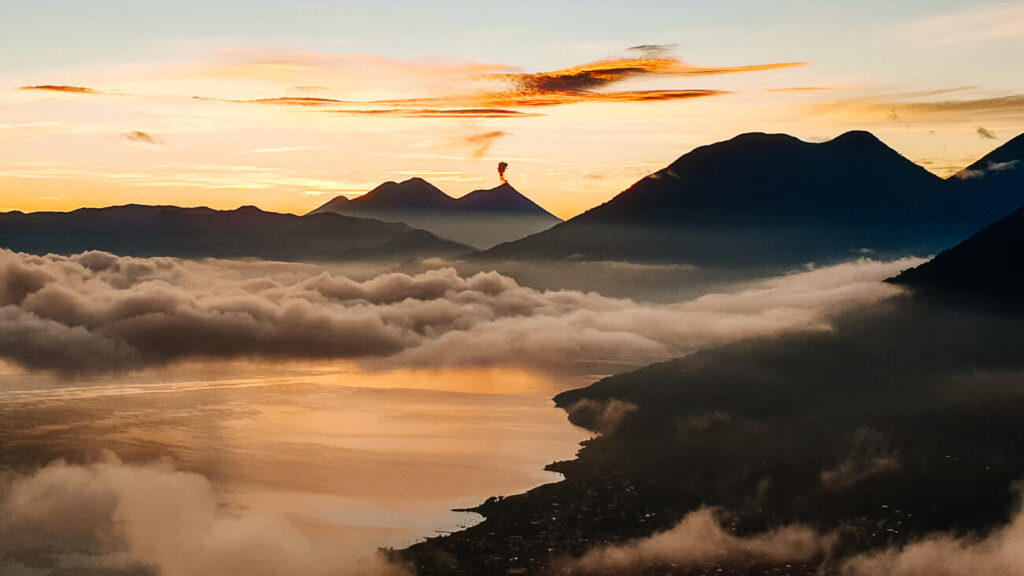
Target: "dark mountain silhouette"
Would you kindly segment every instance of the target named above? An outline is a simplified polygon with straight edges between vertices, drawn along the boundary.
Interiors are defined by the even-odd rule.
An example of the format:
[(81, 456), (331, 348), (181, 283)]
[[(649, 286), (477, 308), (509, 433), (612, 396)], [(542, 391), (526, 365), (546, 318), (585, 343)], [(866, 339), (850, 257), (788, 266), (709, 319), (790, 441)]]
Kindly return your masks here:
[[(526, 557), (536, 573), (690, 575), (714, 571), (727, 574), (843, 574), (845, 563), (897, 554), (908, 545), (939, 536), (960, 554), (974, 545), (977, 555), (996, 554), (1009, 522), (1020, 525), (1019, 480), (1024, 474), (1024, 454), (1017, 447), (1024, 430), (1024, 306), (1024, 212), (1024, 207), (931, 260), (889, 281), (915, 286), (915, 298), (897, 296), (832, 317), (830, 330), (792, 333), (716, 346), (558, 394), (554, 399), (573, 423), (596, 432), (572, 460), (547, 466), (565, 478), (518, 495), (489, 499), (472, 510), (486, 519), (478, 525), (413, 545), (395, 556), (415, 565), (417, 574), (500, 573)], [(685, 517), (709, 507), (729, 534), (748, 537), (799, 524), (832, 539), (825, 554), (753, 559), (746, 551), (721, 555), (712, 563), (693, 558), (684, 545), (671, 546), (665, 536)], [(560, 570), (557, 558), (580, 557), (602, 542), (624, 547), (572, 571)], [(923, 570), (948, 565), (949, 555), (917, 551), (909, 559)], [(867, 573), (894, 574), (884, 563)], [(654, 539), (637, 545), (638, 539), (657, 534)]]
[(70, 254), (90, 250), (102, 250), (120, 255), (236, 258), (248, 257), (292, 261), (340, 260), (370, 257), (387, 260), (403, 260), (416, 257), (451, 256), (467, 252), (471, 248), (404, 225), (332, 214), (319, 214), (305, 217), (268, 212), (249, 206), (227, 211), (167, 206), (126, 205), (106, 208), (84, 208), (70, 212), (0, 213), (0, 246), (20, 252)]
[(405, 209), (428, 210), (442, 210), (452, 208), (457, 201), (426, 181), (420, 178), (412, 178), (400, 183), (390, 181), (382, 184), (364, 195), (343, 204), (348, 210), (401, 210)]
[(422, 178), (414, 178), (401, 182), (386, 182), (364, 195), (350, 200), (340, 196), (326, 203), (309, 214), (330, 212), (377, 219), (390, 222), (400, 222), (430, 231), (439, 236), (481, 248), (486, 248), (502, 242), (518, 239), (558, 224), (560, 220), (524, 196), (507, 183), (492, 189), (475, 191), (459, 199), (452, 198)]
[(906, 159), (867, 132), (854, 131), (823, 143), (808, 143), (786, 135), (757, 133), (741, 135), (727, 141), (697, 148), (665, 168), (643, 179), (608, 202), (548, 230), (483, 252), (481, 258), (677, 261), (706, 266), (795, 266), (809, 261), (828, 262), (866, 251), (882, 254), (929, 253), (951, 244), (1006, 213), (1004, 205), (1024, 203), (1024, 191), (1008, 194), (1003, 202), (991, 203), (987, 195), (944, 181)]
[(988, 226), (958, 245), (942, 252), (930, 261), (905, 271), (887, 281), (929, 291), (964, 293), (982, 297), (996, 297), (1018, 301), (1024, 300), (1024, 207), (1005, 218)]
[(1021, 134), (983, 157), (949, 179), (952, 185), (962, 190), (964, 194), (982, 197), (985, 205), (990, 207), (994, 217), (990, 221), (1009, 214), (1021, 206), (1021, 195), (1024, 190), (1024, 134)]

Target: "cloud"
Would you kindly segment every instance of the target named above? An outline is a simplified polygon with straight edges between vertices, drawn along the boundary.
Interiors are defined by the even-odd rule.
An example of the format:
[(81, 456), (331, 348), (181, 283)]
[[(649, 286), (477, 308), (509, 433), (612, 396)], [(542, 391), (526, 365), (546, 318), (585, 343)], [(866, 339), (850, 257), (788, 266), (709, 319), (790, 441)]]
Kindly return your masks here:
[(981, 126), (976, 127), (976, 131), (981, 138), (986, 139), (997, 139), (997, 137), (994, 133), (987, 129)]
[(678, 45), (674, 43), (669, 43), (665, 44), (645, 44), (633, 46), (626, 48), (628, 52), (640, 53), (643, 57), (648, 58), (665, 57), (676, 49)]
[(204, 476), (175, 469), (166, 461), (143, 464), (125, 464), (109, 453), (101, 460), (85, 466), (56, 461), (29, 474), (18, 475), (0, 488), (0, 571), (14, 570), (22, 562), (56, 568), (62, 573), (89, 565), (106, 573), (126, 573), (131, 570), (168, 576), (195, 576), (203, 573), (223, 576), (264, 576), (358, 574), (365, 576), (398, 576), (404, 572), (378, 558), (358, 558), (341, 542), (312, 537), (300, 531), (285, 518), (224, 507), (213, 488)]
[(727, 67), (705, 67), (695, 66), (674, 58), (629, 58), (599, 61), (575, 67), (539, 73), (492, 74), (488, 76), (509, 83), (509, 88), (506, 92), (488, 94), (483, 97), (499, 105), (545, 106), (593, 100), (600, 101), (637, 101), (677, 99), (719, 95), (725, 92), (714, 90), (602, 91), (608, 88), (629, 79), (654, 76), (667, 77), (687, 77), (761, 71), (807, 65), (804, 61)]
[(164, 141), (159, 136), (155, 136), (141, 131), (130, 131), (121, 135), (122, 138), (129, 141), (152, 145), (163, 145)]
[[(178, 96), (186, 100), (273, 105), (358, 116), (395, 116), (409, 118), (502, 118), (534, 116), (538, 114), (515, 109), (557, 106), (585, 102), (638, 102), (671, 101), (724, 95), (728, 91), (706, 88), (660, 88), (641, 90), (615, 89), (620, 83), (637, 78), (681, 78), (764, 71), (802, 66), (807, 62), (790, 62), (718, 67), (697, 66), (667, 55), (673, 45), (650, 44), (631, 47), (627, 51), (641, 56), (606, 60), (548, 72), (525, 73), (506, 65), (424, 59), (398, 60), (374, 56), (301, 52), (255, 55), (242, 51), (235, 56), (241, 60), (206, 68), (183, 77), (181, 84), (215, 77), (231, 89), (241, 91), (248, 82), (258, 86), (250, 90), (266, 91), (268, 83), (276, 82), (289, 87), (281, 90), (326, 93), (322, 96), (272, 96), (260, 98), (231, 97), (227, 94)], [(23, 88), (100, 94), (92, 89), (69, 86), (45, 85)], [(329, 83), (340, 83), (349, 99), (328, 98)], [(381, 94), (412, 94), (404, 98), (382, 98)], [(199, 84), (197, 91), (207, 91), (210, 84)]]
[(725, 530), (716, 518), (714, 509), (705, 507), (688, 514), (675, 527), (645, 539), (592, 549), (579, 559), (565, 563), (562, 569), (568, 574), (613, 574), (636, 573), (656, 567), (679, 567), (706, 568), (721, 564), (733, 566), (753, 566), (760, 563), (807, 562), (820, 558), (831, 545), (831, 538), (821, 536), (811, 528), (797, 525), (783, 527), (750, 536), (738, 536)]
[(572, 290), (540, 291), (519, 285), (513, 279), (491, 271), (463, 277), (449, 267), (413, 275), (389, 273), (362, 282), (297, 266), (293, 274), (269, 277), (260, 263), (243, 263), (229, 267), (165, 258), (127, 258), (95, 251), (73, 256), (33, 256), (2, 250), (0, 260), (0, 356), (27, 367), (67, 373), (129, 370), (196, 357), (333, 358), (361, 359), (366, 366), (522, 366), (560, 371), (586, 370), (598, 365), (638, 365), (734, 340), (802, 330), (828, 330), (828, 316), (849, 307), (864, 306), (900, 291), (878, 281), (920, 261), (875, 262), (866, 260), (774, 279), (737, 293), (711, 295), (678, 304), (645, 304)]
[(93, 89), (85, 87), (62, 85), (37, 85), (35, 86), (26, 86), (20, 87), (20, 90), (50, 91), (71, 93), (94, 94), (100, 93)]
[(332, 110), (331, 112), (345, 115), (390, 116), (409, 118), (510, 118), (538, 116), (538, 114), (519, 111), (495, 108), (385, 108), (381, 109), (348, 109)]
[(852, 432), (848, 439), (848, 451), (841, 461), (833, 467), (822, 471), (820, 475), (822, 485), (827, 489), (842, 490), (849, 488), (862, 481), (879, 475), (898, 471), (900, 467), (900, 456), (890, 448), (884, 435), (870, 428), (862, 427)]
[(926, 575), (949, 576), (969, 576), (980, 574), (1004, 575), (1008, 576), (1019, 574), (1024, 563), (1024, 547), (1020, 546), (1024, 538), (1024, 513), (1017, 512), (1010, 523), (993, 531), (986, 536), (975, 535), (961, 536), (950, 534), (933, 534), (899, 548), (892, 548), (859, 555), (845, 561), (838, 572), (843, 576), (921, 576)]
[(465, 137), (465, 141), (473, 147), (472, 158), (480, 158), (486, 155), (494, 141), (509, 134), (504, 131), (490, 131), (488, 132), (478, 133)]
[(616, 399), (604, 401), (597, 401), (589, 399), (582, 399), (566, 408), (570, 421), (578, 425), (603, 434), (614, 432), (625, 419), (638, 410), (637, 405)]
[(944, 100), (922, 100), (928, 96), (911, 93), (872, 96), (860, 98), (827, 101), (816, 104), (814, 108), (819, 112), (830, 113), (843, 112), (877, 119), (893, 117), (906, 121), (916, 121), (947, 122), (951, 119), (960, 120), (966, 118), (976, 121), (983, 120), (1002, 122), (1012, 122), (1024, 120), (1024, 95), (1016, 94), (995, 97), (967, 98)]
[(901, 38), (912, 38), (927, 44), (940, 45), (986, 41), (1024, 37), (1024, 5), (1018, 2), (1005, 2), (986, 6), (974, 6), (921, 19), (901, 28), (900, 33)]
[[(1024, 337), (1024, 321), (1018, 311), (991, 307), (980, 309), (899, 296), (833, 317), (828, 331), (785, 333), (773, 338), (733, 342), (615, 377), (555, 397), (560, 406), (572, 407), (582, 400), (629, 402), (637, 407), (634, 417), (623, 419), (612, 435), (600, 437), (581, 450), (571, 481), (601, 483), (604, 462), (630, 462), (616, 471), (646, 493), (664, 523), (702, 505), (713, 507), (737, 534), (758, 534), (768, 530), (807, 525), (822, 535), (836, 534), (836, 546), (798, 573), (835, 574), (845, 564), (848, 574), (1015, 574), (1006, 566), (1019, 566), (1019, 544), (1024, 522), (1014, 503), (1020, 500), (1016, 483), (1024, 474), (1024, 457), (1017, 448), (1024, 426), (1019, 416), (1023, 408), (1024, 360), (1019, 353)], [(650, 553), (641, 540), (628, 547), (614, 547), (610, 560), (646, 562), (652, 573), (671, 557)], [(736, 573), (766, 573), (770, 570), (748, 570), (743, 557), (720, 561)], [(781, 556), (771, 568), (800, 559)]]
[(972, 179), (981, 178), (992, 172), (1002, 172), (1011, 170), (1015, 170), (1020, 162), (1020, 160), (1011, 160), (1004, 162), (994, 162), (990, 161), (982, 168), (970, 168), (962, 170), (954, 175), (957, 179), (967, 180)]
[[(647, 538), (614, 545), (592, 548), (579, 559), (562, 561), (558, 568), (567, 574), (613, 574), (646, 572), (655, 567), (709, 568), (714, 566), (753, 567), (758, 564), (773, 565), (806, 563), (813, 565), (836, 553), (838, 540), (834, 534), (823, 534), (805, 525), (788, 525), (749, 536), (738, 536), (725, 530), (715, 516), (718, 510), (703, 507), (685, 516), (676, 526)], [(959, 536), (951, 533), (935, 533), (899, 546), (858, 554), (839, 560), (825, 572), (848, 576), (972, 576), (976, 574), (1017, 575), (1024, 564), (1024, 549), (1019, 545), (1024, 537), (1024, 513), (1018, 511), (1009, 523), (985, 535), (973, 534)]]
[(267, 98), (245, 101), (254, 103), (267, 104), (289, 105), (296, 106), (328, 106), (346, 103), (344, 101), (327, 98), (303, 97), (277, 97), (273, 98)]
[(796, 86), (792, 87), (771, 88), (763, 90), (766, 92), (814, 92), (836, 90), (837, 88), (833, 86)]

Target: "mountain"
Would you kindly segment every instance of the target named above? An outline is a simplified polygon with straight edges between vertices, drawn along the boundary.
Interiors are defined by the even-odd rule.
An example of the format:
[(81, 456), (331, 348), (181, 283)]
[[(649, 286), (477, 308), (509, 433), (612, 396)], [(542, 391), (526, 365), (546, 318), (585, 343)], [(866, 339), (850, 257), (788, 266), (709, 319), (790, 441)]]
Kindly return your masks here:
[(988, 226), (958, 245), (942, 252), (926, 263), (904, 271), (888, 282), (905, 285), (928, 291), (951, 292), (986, 297), (992, 296), (1020, 301), (1024, 298), (1024, 207), (999, 221)]
[(492, 189), (474, 191), (459, 199), (452, 198), (422, 178), (412, 178), (399, 183), (386, 182), (364, 195), (350, 200), (341, 195), (314, 210), (309, 214), (334, 213), (371, 218), (391, 222), (400, 222), (432, 232), (436, 235), (480, 248), (487, 248), (499, 243), (514, 240), (546, 229), (562, 221), (505, 183)]
[(102, 250), (122, 255), (232, 258), (248, 257), (292, 261), (345, 260), (370, 257), (387, 260), (405, 260), (409, 258), (458, 255), (472, 249), (405, 225), (327, 213), (304, 217), (267, 212), (251, 206), (225, 211), (167, 206), (126, 205), (106, 208), (84, 208), (70, 212), (0, 213), (0, 246), (20, 252), (69, 254), (90, 250)]
[(755, 133), (740, 135), (730, 140), (698, 148), (637, 183), (608, 202), (541, 233), (485, 251), (478, 257), (498, 259), (562, 259), (684, 262), (704, 266), (757, 267), (789, 267), (806, 263), (834, 261), (860, 253), (891, 254), (930, 253), (959, 240), (1005, 213), (1003, 204), (1024, 203), (1024, 190), (1006, 196), (1007, 201), (995, 205), (983, 194), (950, 184), (901, 156), (869, 133), (855, 130), (823, 143), (808, 143), (787, 135)]
[(1010, 213), (1021, 206), (1021, 194), (1024, 189), (1024, 133), (1012, 139), (948, 179), (952, 185), (962, 190), (964, 194), (973, 194), (984, 198), (985, 204), (994, 208), (994, 216), (991, 221)]

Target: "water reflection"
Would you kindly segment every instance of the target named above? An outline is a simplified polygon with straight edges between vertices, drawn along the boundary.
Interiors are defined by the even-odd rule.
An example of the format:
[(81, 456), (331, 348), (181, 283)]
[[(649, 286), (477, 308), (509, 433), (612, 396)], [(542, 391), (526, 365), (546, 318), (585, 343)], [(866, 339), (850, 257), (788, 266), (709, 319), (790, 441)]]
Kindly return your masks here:
[(552, 393), (580, 383), (518, 370), (410, 370), (362, 373), (351, 365), (224, 363), (217, 365), (193, 364), (119, 377), (117, 381), (44, 382), (38, 378), (22, 378), (9, 367), (0, 399), (0, 467), (26, 474), (60, 457), (71, 462), (93, 462), (108, 450), (128, 464), (168, 457), (176, 468), (203, 474), (213, 485), (224, 506), (281, 516), (297, 529), (320, 539), (344, 541), (345, 547), (370, 552), (378, 546), (401, 546), (427, 535), (473, 523), (474, 516), (449, 510), (474, 505), (491, 495), (515, 493), (556, 478), (542, 469), (550, 461), (570, 458), (586, 433), (569, 425), (563, 413), (552, 406)]

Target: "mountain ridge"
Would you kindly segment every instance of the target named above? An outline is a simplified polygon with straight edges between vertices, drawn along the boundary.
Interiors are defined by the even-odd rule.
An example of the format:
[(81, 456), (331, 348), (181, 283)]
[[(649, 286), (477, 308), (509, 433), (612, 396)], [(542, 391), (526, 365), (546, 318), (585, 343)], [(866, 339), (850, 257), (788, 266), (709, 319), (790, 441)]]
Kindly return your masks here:
[(414, 177), (401, 182), (387, 181), (361, 196), (351, 199), (339, 200), (340, 196), (311, 211), (306, 216), (327, 212), (378, 219), (383, 221), (400, 222), (430, 231), (441, 237), (482, 248), (486, 248), (505, 241), (517, 239), (547, 228), (562, 221), (505, 182), (495, 188), (476, 190), (460, 198), (453, 198), (422, 178)]
[[(386, 260), (402, 260), (424, 256), (453, 256), (470, 251), (468, 247), (404, 225), (335, 214), (321, 214), (309, 217), (263, 211), (255, 206), (243, 206), (233, 210), (216, 210), (206, 207), (185, 208), (165, 205), (129, 204), (99, 208), (82, 208), (68, 212), (0, 212), (0, 246), (20, 252), (70, 254), (91, 250), (100, 250), (128, 256), (172, 256), (190, 258), (258, 258), (293, 261), (349, 260), (367, 253)], [(400, 238), (415, 233), (416, 242), (401, 243)]]
[(849, 131), (823, 143), (806, 142), (785, 134), (747, 133), (722, 142), (697, 147), (660, 170), (644, 178), (606, 202), (552, 228), (520, 240), (499, 245), (474, 256), (478, 259), (613, 260), (686, 263), (701, 266), (766, 266), (779, 271), (811, 261), (826, 263), (865, 253), (883, 255), (928, 254), (952, 244), (1007, 213), (1007, 206), (1024, 204), (1024, 190), (1010, 189), (997, 202), (991, 195), (943, 180), (895, 151), (868, 131)]

